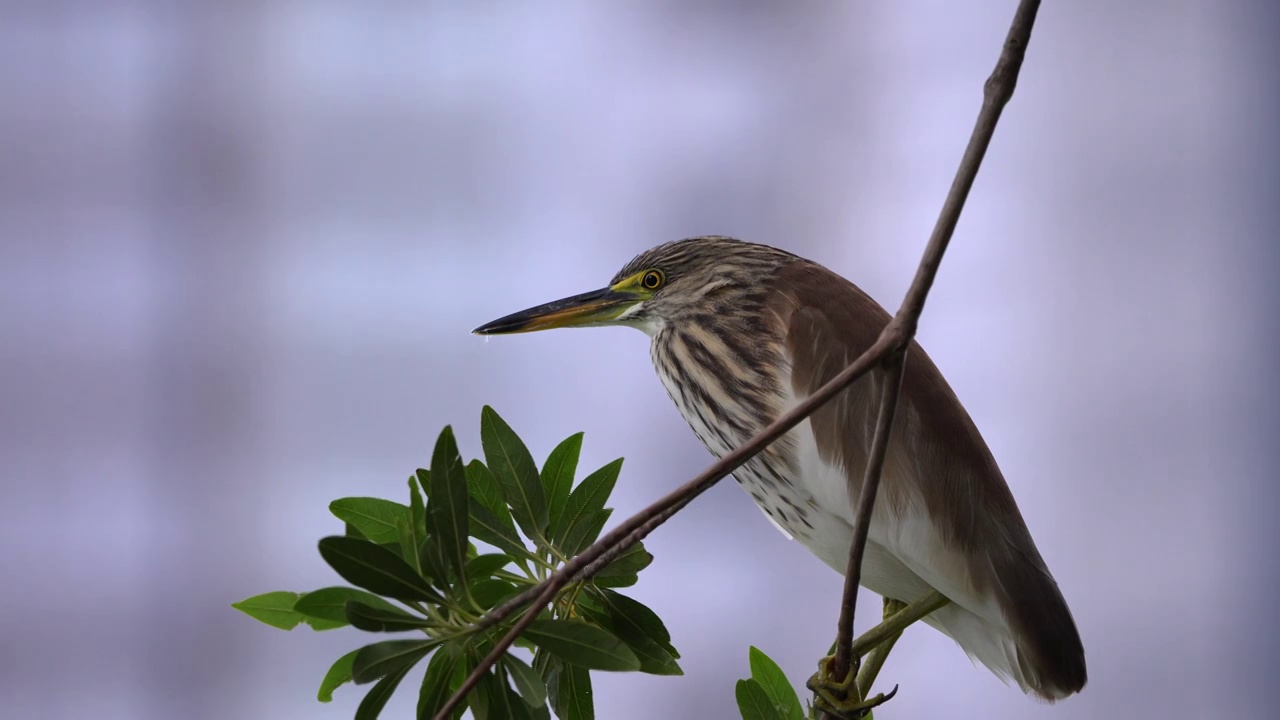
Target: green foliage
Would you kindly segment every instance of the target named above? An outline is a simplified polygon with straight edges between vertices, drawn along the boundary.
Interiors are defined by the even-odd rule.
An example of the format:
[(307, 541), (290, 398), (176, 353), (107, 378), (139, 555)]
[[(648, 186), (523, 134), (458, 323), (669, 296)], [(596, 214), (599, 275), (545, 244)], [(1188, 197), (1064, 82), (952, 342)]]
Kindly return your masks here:
[[(373, 497), (349, 497), (333, 501), (329, 509), (343, 524), (343, 533), (319, 540), (320, 557), (349, 585), (325, 587), (309, 593), (271, 592), (248, 598), (232, 606), (265, 624), (289, 631), (301, 623), (320, 631), (345, 626), (372, 633), (412, 633), (409, 639), (393, 639), (370, 643), (337, 659), (322, 680), (317, 699), (330, 703), (334, 691), (348, 682), (372, 686), (358, 707), (356, 720), (375, 719), (410, 671), (427, 659), (419, 691), (417, 718), (432, 718), (521, 614), (480, 632), (475, 624), (487, 611), (540, 582), (597, 539), (612, 511), (604, 506), (620, 474), (622, 460), (611, 462), (573, 485), (584, 435), (576, 433), (554, 447), (540, 471), (522, 440), (490, 407), (481, 416), (481, 440), (485, 458), (463, 463), (451, 427), (439, 434), (429, 466), (410, 476), (408, 505)], [(636, 671), (661, 675), (682, 675), (668, 631), (655, 612), (613, 589), (633, 585), (653, 558), (639, 542), (607, 565), (595, 579), (568, 585), (516, 643), (533, 654), (531, 664), (508, 651), (452, 715), (457, 719), (468, 707), (476, 718), (508, 718), (594, 720), (590, 671)]]
[(525, 445), (509, 426), (487, 405), (482, 411), (481, 422), (481, 440), (488, 467), (498, 479), (500, 489), (511, 509), (511, 513), (528, 538), (537, 541), (545, 537), (548, 514), (545, 493), (540, 476), (533, 459)]
[(404, 506), (385, 499), (366, 497), (350, 497), (333, 501), (330, 505), (330, 512), (356, 529), (363, 538), (382, 544), (398, 541), (397, 522), (409, 520), (409, 510)]
[(751, 678), (737, 681), (735, 694), (742, 720), (804, 720), (806, 716), (794, 688), (778, 665), (762, 651), (752, 645), (749, 651)]
[(557, 717), (563, 720), (594, 720), (594, 710), (589, 670), (579, 666), (565, 663), (546, 653), (547, 661), (544, 666), (543, 676), (549, 690), (549, 701)]
[(336, 586), (314, 591), (300, 597), (294, 605), (292, 609), (304, 617), (337, 622), (339, 626), (348, 624), (345, 608), (348, 601), (358, 601), (370, 606), (394, 611), (400, 609), (379, 596), (369, 592), (348, 587)]
[(583, 440), (583, 432), (568, 437), (552, 451), (542, 468), (541, 479), (548, 502), (549, 527), (554, 527), (563, 511), (570, 494)]
[(326, 703), (332, 701), (332, 694), (335, 689), (344, 684), (351, 681), (352, 667), (359, 650), (353, 650), (335, 661), (324, 678), (318, 693), (318, 701)]
[[(468, 670), (464, 650), (453, 643), (447, 643), (430, 658), (420, 690), (419, 701), (417, 714), (419, 718), (433, 718), (453, 693), (462, 683)], [(461, 707), (457, 714), (461, 715)]]
[(301, 596), (297, 593), (280, 591), (254, 596), (233, 604), (231, 606), (264, 623), (283, 630), (291, 630), (306, 618), (294, 610), (295, 604)]
[(468, 540), (469, 497), (463, 464), (451, 430), (448, 426), (441, 434), (433, 455), (431, 464), (428, 520), (440, 545), (441, 552), (450, 570), (460, 582), (465, 585), (465, 570)]
[(632, 671), (640, 669), (640, 662), (626, 644), (606, 630), (580, 620), (566, 619), (535, 620), (526, 630), (525, 635), (540, 648), (557, 656), (562, 660), (591, 669), (614, 671)]
[(743, 720), (784, 720), (776, 708), (771, 704), (767, 695), (760, 684), (753, 679), (745, 679), (737, 681), (735, 689), (735, 695)]

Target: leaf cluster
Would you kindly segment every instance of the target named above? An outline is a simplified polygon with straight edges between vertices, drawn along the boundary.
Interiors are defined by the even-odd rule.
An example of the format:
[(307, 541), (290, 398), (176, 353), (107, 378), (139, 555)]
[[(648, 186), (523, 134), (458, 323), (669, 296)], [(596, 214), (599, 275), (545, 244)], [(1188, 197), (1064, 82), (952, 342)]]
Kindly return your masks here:
[(751, 677), (737, 681), (735, 695), (742, 720), (805, 720), (813, 713), (807, 714), (802, 707), (795, 689), (777, 664), (761, 650), (751, 645), (749, 652)]
[[(346, 497), (330, 503), (330, 511), (345, 524), (344, 533), (319, 540), (319, 554), (349, 586), (337, 585), (303, 593), (276, 591), (248, 598), (232, 606), (263, 623), (288, 631), (303, 623), (319, 631), (349, 626), (370, 633), (409, 633), (408, 639), (380, 640), (354, 650), (335, 661), (321, 683), (318, 700), (329, 703), (335, 690), (346, 683), (371, 684), (356, 713), (357, 720), (375, 719), (409, 672), (425, 659), (416, 717), (432, 718), (515, 621), (515, 616), (482, 630), (475, 625), (486, 612), (544, 579), (598, 538), (613, 510), (604, 506), (616, 483), (623, 461), (612, 461), (573, 484), (584, 434), (574, 434), (556, 446), (539, 470), (525, 444), (494, 410), (485, 406), (480, 417), (483, 458), (463, 463), (451, 427), (443, 428), (429, 464), (408, 479), (408, 505), (373, 497)], [(662, 621), (652, 610), (617, 590), (634, 585), (653, 557), (638, 543), (589, 580), (569, 584), (523, 633), (516, 646), (532, 653), (530, 663), (512, 651), (505, 654), (452, 714), (458, 718), (468, 706), (476, 718), (549, 718), (552, 711), (563, 720), (594, 719), (590, 671), (636, 671), (661, 675), (680, 675), (679, 656)]]

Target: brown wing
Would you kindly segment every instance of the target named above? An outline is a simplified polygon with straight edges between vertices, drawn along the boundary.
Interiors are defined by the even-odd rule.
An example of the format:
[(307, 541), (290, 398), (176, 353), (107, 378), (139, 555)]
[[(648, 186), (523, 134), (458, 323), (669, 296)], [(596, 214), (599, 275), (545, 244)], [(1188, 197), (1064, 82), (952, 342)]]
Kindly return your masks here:
[[(969, 415), (923, 349), (913, 341), (908, 354), (899, 407), (884, 470), (880, 498), (889, 514), (903, 521), (895, 538), (877, 532), (880, 512), (871, 530), (905, 565), (952, 600), (979, 615), (1008, 624), (1033, 688), (1046, 697), (1060, 697), (1080, 690), (1087, 680), (1082, 644), (1068, 607), (1037, 549), (998, 466)], [(787, 352), (792, 362), (792, 385), (797, 397), (809, 396), (872, 344), (891, 316), (851, 282), (814, 263), (797, 262), (780, 271), (773, 308), (786, 330)], [(812, 416), (811, 424), (822, 460), (844, 467), (851, 499), (858, 496), (873, 431), (882, 373), (874, 371)]]

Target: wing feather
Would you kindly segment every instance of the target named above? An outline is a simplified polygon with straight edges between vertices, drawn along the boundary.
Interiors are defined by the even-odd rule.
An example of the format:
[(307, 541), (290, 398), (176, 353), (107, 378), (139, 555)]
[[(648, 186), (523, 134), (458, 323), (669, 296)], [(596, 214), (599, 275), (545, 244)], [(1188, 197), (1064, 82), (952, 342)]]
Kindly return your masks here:
[[(880, 495), (869, 536), (921, 579), (994, 628), (1008, 630), (1018, 657), (1008, 659), (1020, 683), (1051, 699), (1082, 689), (1086, 676), (1082, 644), (1067, 605), (1039, 553), (996, 462), (969, 415), (924, 350), (914, 341), (909, 348), (901, 396), (883, 472)], [(813, 263), (800, 261), (780, 271), (770, 308), (784, 328), (794, 397), (808, 396), (871, 346), (891, 316), (851, 282)], [(844, 498), (857, 498), (870, 448), (883, 372), (871, 372), (813, 415), (809, 423), (821, 462), (844, 471)], [(832, 488), (810, 488), (815, 497), (830, 497)], [(846, 501), (847, 522), (852, 523), (853, 507)]]

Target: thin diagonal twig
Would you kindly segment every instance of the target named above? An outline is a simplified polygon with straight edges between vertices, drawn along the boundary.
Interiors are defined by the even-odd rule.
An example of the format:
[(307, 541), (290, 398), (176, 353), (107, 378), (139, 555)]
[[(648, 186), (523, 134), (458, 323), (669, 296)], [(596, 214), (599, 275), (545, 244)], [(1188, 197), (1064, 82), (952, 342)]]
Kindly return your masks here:
[[(1039, 6), (1039, 0), (1021, 0), (994, 69), (984, 86), (983, 102), (968, 144), (912, 284), (889, 327), (899, 326), (906, 340), (892, 351), (896, 357), (886, 358), (887, 375), (872, 446), (857, 504), (842, 607), (838, 623), (836, 652), (830, 672), (836, 680), (845, 678), (851, 670), (855, 656), (852, 645), (852, 629), (863, 556), (892, 426), (907, 349), (914, 334), (928, 294), (1004, 108), (1012, 97)], [(825, 713), (826, 717), (836, 720), (836, 715)]]
[(835, 679), (845, 678), (852, 669), (852, 631), (863, 558), (873, 509), (886, 456), (906, 360), (905, 351), (899, 350), (887, 358), (876, 428), (857, 505), (850, 554), (845, 576), (844, 597), (839, 617), (836, 652), (831, 671)]
[(741, 446), (719, 459), (696, 477), (632, 516), (539, 584), (491, 611), (474, 626), (477, 630), (492, 627), (532, 602), (525, 617), (495, 645), (491, 653), (478, 665), (436, 715), (436, 720), (444, 720), (513, 642), (526, 625), (569, 583), (590, 577), (697, 497), (767, 447), (889, 356), (904, 352), (912, 339), (926, 299), (1001, 111), (1012, 95), (1039, 2), (1035, 0), (1022, 0), (995, 71), (987, 81), (983, 106), (960, 167), (912, 283), (899, 310), (871, 347), (822, 387)]

